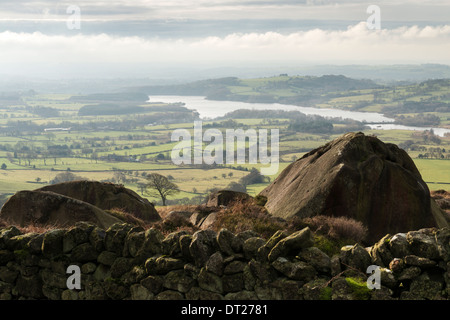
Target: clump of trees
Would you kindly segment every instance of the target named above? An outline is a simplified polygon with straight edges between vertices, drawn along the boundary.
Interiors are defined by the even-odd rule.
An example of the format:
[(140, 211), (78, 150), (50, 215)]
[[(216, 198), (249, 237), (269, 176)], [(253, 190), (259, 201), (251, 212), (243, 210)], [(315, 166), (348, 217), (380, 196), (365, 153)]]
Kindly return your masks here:
[(407, 101), (400, 103), (396, 106), (392, 107), (393, 106), (384, 107), (382, 111), (388, 116), (392, 116), (396, 114), (414, 113), (435, 112), (450, 112), (450, 103), (441, 102), (435, 101)]
[(59, 110), (54, 108), (48, 107), (38, 106), (34, 106), (36, 107), (27, 107), (27, 111), (31, 113), (39, 116), (45, 118), (59, 117), (61, 115), (60, 114)]
[(65, 171), (67, 172), (62, 172), (57, 174), (54, 179), (49, 182), (52, 184), (54, 184), (66, 182), (81, 180), (86, 180), (86, 179), (69, 171)]
[(440, 119), (438, 116), (431, 114), (417, 114), (419, 115), (409, 116), (405, 116), (401, 115), (395, 118), (397, 124), (399, 124), (409, 126), (436, 126), (440, 124)]
[(297, 119), (290, 122), (288, 129), (299, 132), (314, 133), (324, 133), (328, 134), (333, 132), (333, 126), (332, 122), (323, 118), (319, 118), (315, 119), (314, 118), (307, 121), (301, 121)]

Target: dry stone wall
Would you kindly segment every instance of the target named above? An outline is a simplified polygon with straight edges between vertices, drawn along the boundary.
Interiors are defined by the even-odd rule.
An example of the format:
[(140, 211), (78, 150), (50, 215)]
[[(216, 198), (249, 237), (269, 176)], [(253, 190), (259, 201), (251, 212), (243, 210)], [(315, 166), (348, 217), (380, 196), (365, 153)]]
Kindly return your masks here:
[[(343, 247), (340, 253), (330, 257), (314, 245), (312, 232), (307, 228), (291, 234), (279, 231), (269, 239), (263, 239), (251, 231), (234, 234), (225, 229), (219, 231), (203, 230), (192, 234), (182, 231), (163, 236), (157, 229), (144, 229), (127, 224), (116, 224), (105, 230), (86, 223), (79, 223), (71, 229), (55, 229), (42, 234), (33, 233), (23, 234), (13, 226), (0, 229), (0, 299), (7, 300), (25, 299), (76, 300), (121, 300), (125, 299), (144, 300), (172, 300), (176, 299), (203, 300), (227, 299), (234, 300), (275, 300), (302, 299), (309, 300), (332, 299), (380, 299), (450, 299), (450, 229), (424, 229), (403, 234), (387, 235), (372, 247), (365, 248), (358, 244)], [(373, 274), (367, 273), (367, 268), (372, 265), (377, 269)], [(375, 289), (367, 287), (369, 282)]]

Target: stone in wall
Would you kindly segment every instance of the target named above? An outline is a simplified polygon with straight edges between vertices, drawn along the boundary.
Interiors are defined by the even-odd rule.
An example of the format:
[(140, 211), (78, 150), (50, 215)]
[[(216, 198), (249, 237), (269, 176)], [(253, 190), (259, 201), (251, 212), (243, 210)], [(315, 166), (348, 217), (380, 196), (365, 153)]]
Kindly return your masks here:
[[(277, 231), (270, 239), (264, 239), (251, 231), (234, 234), (225, 229), (219, 231), (203, 230), (190, 234), (185, 231), (176, 232), (166, 235), (155, 229), (146, 230), (126, 224), (116, 224), (105, 230), (86, 223), (78, 223), (74, 228), (50, 230), (42, 234), (36, 233), (23, 234), (14, 226), (0, 229), (0, 300), (29, 299), (66, 300), (169, 300), (176, 299), (205, 300), (227, 299), (240, 300), (301, 300), (358, 300), (362, 299), (383, 300), (432, 300), (449, 299), (450, 289), (450, 230), (429, 228), (401, 234), (387, 235), (368, 249), (358, 244), (343, 247), (338, 255), (330, 256), (314, 245), (314, 235), (308, 228), (289, 234), (284, 231)], [(79, 266), (81, 271), (81, 289), (70, 289), (66, 286), (69, 275), (66, 268), (71, 265)], [(381, 288), (372, 290), (367, 287), (368, 274), (366, 269), (371, 265), (379, 266)]]

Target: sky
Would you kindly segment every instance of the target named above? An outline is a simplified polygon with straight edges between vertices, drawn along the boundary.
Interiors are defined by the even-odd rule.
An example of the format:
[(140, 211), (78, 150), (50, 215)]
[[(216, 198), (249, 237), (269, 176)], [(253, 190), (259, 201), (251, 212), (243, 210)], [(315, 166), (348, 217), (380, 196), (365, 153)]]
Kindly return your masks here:
[[(234, 70), (242, 68), (281, 70), (295, 66), (335, 64), (364, 64), (373, 65), (438, 63), (450, 65), (450, 0), (395, 1), (337, 0), (243, 0), (177, 0), (155, 1), (149, 0), (127, 1), (120, 0), (104, 1), (32, 1), (24, 0), (6, 1), (0, 0), (0, 76), (61, 78), (106, 77), (161, 77), (183, 73), (194, 74), (203, 70)], [(366, 10), (372, 5), (378, 6), (380, 13)], [(379, 22), (379, 28), (374, 28), (375, 22)]]

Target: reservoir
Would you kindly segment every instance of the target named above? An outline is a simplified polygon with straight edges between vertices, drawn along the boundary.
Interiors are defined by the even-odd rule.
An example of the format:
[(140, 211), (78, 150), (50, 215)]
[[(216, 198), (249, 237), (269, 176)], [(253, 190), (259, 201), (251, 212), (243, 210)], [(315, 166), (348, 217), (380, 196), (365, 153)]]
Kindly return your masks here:
[(378, 130), (412, 130), (421, 131), (433, 129), (436, 135), (442, 136), (446, 133), (450, 133), (450, 129), (418, 127), (414, 127), (399, 125), (392, 123), (396, 120), (387, 117), (382, 114), (373, 112), (362, 112), (333, 109), (306, 107), (292, 105), (273, 103), (251, 103), (232, 101), (225, 101), (207, 100), (202, 96), (173, 96), (149, 96), (149, 102), (154, 102), (175, 103), (180, 102), (184, 103), (186, 108), (197, 111), (202, 120), (208, 120), (224, 116), (226, 113), (241, 109), (254, 110), (273, 110), (296, 111), (309, 115), (317, 115), (328, 118), (336, 118), (351, 119), (366, 123), (370, 128)]

